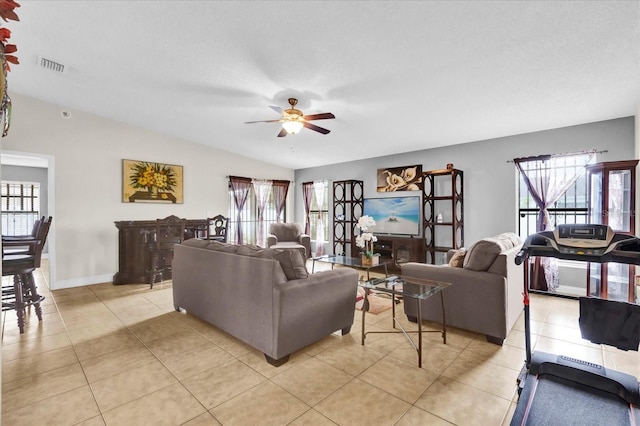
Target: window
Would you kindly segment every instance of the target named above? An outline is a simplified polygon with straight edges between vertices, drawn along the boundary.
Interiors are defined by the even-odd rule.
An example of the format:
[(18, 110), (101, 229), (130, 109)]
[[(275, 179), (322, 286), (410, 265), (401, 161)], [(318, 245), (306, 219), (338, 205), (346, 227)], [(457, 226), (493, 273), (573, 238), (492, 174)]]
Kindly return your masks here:
[[(243, 244), (257, 244), (258, 240), (258, 212), (256, 195), (253, 186), (250, 191), (241, 213), (243, 240)], [(274, 194), (273, 187), (270, 191), (264, 213), (264, 220), (263, 233), (264, 241), (266, 241), (270, 224), (275, 223), (279, 221), (283, 222), (286, 215), (286, 207), (278, 219)], [(228, 222), (229, 221), (227, 243), (238, 243), (238, 237), (237, 224), (238, 213), (235, 202), (233, 190), (229, 187), (229, 209)]]
[[(312, 241), (316, 241), (318, 238), (318, 228), (320, 223), (322, 227), (322, 242), (328, 241), (329, 231), (329, 225), (328, 221), (329, 215), (328, 207), (329, 201), (329, 194), (327, 182), (314, 182), (314, 189), (309, 212), (310, 212), (310, 236)], [(318, 203), (318, 196), (322, 197), (321, 203)]]
[(40, 216), (40, 183), (24, 182), (1, 181), (2, 225), (2, 235), (23, 235), (30, 234), (34, 223)]
[[(584, 171), (585, 165), (595, 163), (595, 156), (591, 153), (586, 154), (573, 154), (547, 158), (547, 160), (535, 160), (522, 162), (521, 166), (524, 172), (531, 172), (543, 164), (543, 170), (555, 169), (560, 176), (570, 176), (578, 174), (578, 178), (557, 201), (548, 208), (550, 223), (554, 229), (557, 224), (588, 223), (588, 214), (587, 179)], [(519, 227), (519, 235), (524, 240), (529, 235), (537, 232), (536, 227), (538, 216), (540, 210), (532, 197), (521, 173), (518, 173)]]

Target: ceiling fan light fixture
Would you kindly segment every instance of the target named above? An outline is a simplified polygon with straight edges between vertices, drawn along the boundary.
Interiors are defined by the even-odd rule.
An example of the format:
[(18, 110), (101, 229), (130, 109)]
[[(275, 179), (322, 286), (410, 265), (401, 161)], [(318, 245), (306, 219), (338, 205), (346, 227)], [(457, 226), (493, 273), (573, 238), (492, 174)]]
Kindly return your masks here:
[(285, 121), (282, 123), (282, 127), (290, 134), (295, 134), (299, 132), (302, 128), (304, 124), (300, 121), (296, 120), (291, 120), (289, 121)]
[(278, 137), (284, 137), (289, 134), (296, 134), (301, 131), (303, 127), (308, 129), (325, 135), (331, 131), (311, 123), (309, 121), (318, 120), (333, 119), (336, 117), (330, 112), (305, 115), (299, 110), (295, 108), (298, 101), (294, 98), (289, 98), (288, 100), (291, 108), (282, 110), (282, 108), (275, 106), (270, 106), (271, 109), (282, 115), (280, 119), (272, 120), (249, 121), (244, 123), (250, 124), (253, 123), (272, 123), (276, 122), (281, 123), (281, 129), (277, 136)]

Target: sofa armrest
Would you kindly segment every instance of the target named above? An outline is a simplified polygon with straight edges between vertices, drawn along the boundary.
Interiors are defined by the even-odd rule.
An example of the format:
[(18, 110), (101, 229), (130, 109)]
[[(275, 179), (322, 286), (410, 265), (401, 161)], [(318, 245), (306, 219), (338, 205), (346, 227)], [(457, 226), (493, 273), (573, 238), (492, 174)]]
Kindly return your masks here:
[(274, 286), (274, 318), (273, 330), (276, 332), (274, 346), (278, 350), (274, 357), (277, 359), (310, 344), (338, 330), (348, 331), (353, 323), (354, 317), (358, 275), (356, 270), (349, 268), (337, 268), (337, 269), (319, 272), (311, 275), (306, 279), (292, 280), (285, 283), (280, 283)]
[(268, 234), (267, 239), (267, 248), (277, 244), (278, 240), (276, 235), (272, 234)]
[(300, 234), (299, 238), (298, 239), (300, 244), (304, 246), (306, 251), (306, 258), (308, 258), (312, 257), (311, 254), (311, 240), (309, 235), (305, 234)]

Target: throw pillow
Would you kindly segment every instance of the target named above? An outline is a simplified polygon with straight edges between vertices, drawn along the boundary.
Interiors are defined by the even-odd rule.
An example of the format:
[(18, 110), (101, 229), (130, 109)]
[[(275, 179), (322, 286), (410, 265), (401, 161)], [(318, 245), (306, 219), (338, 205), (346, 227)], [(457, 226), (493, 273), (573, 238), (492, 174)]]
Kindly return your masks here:
[(272, 249), (274, 259), (278, 260), (288, 280), (301, 279), (305, 279), (309, 277), (304, 258), (298, 249)]
[(459, 249), (455, 251), (455, 252), (452, 256), (448, 264), (449, 266), (453, 267), (462, 268), (466, 254), (467, 254), (466, 249)]
[(464, 269), (467, 269), (475, 271), (486, 271), (492, 264), (501, 252), (502, 250), (501, 246), (495, 241), (491, 241), (491, 239), (484, 239), (477, 242), (470, 248), (465, 256), (463, 265)]
[(257, 246), (249, 245), (240, 245), (237, 249), (237, 254), (247, 256), (258, 257), (261, 251), (265, 250), (264, 249)]

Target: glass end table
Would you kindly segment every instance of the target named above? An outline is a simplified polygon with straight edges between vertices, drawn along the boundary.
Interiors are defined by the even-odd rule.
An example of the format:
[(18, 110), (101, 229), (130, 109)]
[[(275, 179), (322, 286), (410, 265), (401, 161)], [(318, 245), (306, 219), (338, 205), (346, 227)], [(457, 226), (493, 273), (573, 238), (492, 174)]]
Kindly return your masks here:
[[(357, 285), (365, 290), (365, 296), (362, 311), (362, 334), (361, 343), (364, 347), (366, 334), (379, 333), (403, 333), (417, 352), (418, 360), (418, 367), (422, 368), (422, 334), (426, 332), (442, 332), (443, 344), (446, 344), (446, 319), (444, 305), (444, 290), (451, 285), (450, 283), (398, 276), (392, 276), (384, 278), (369, 279), (365, 281), (359, 281)], [(394, 330), (388, 331), (366, 331), (366, 313), (369, 307), (368, 297), (372, 291), (380, 292), (391, 295), (392, 301), (392, 326)], [(439, 294), (442, 308), (442, 330), (422, 330), (422, 316), (421, 301), (429, 298)], [(397, 319), (395, 306), (397, 296), (403, 298), (404, 303), (417, 303), (417, 330), (406, 330)], [(411, 336), (410, 333), (416, 333), (418, 338), (417, 344)], [(397, 325), (400, 330), (395, 330)]]

